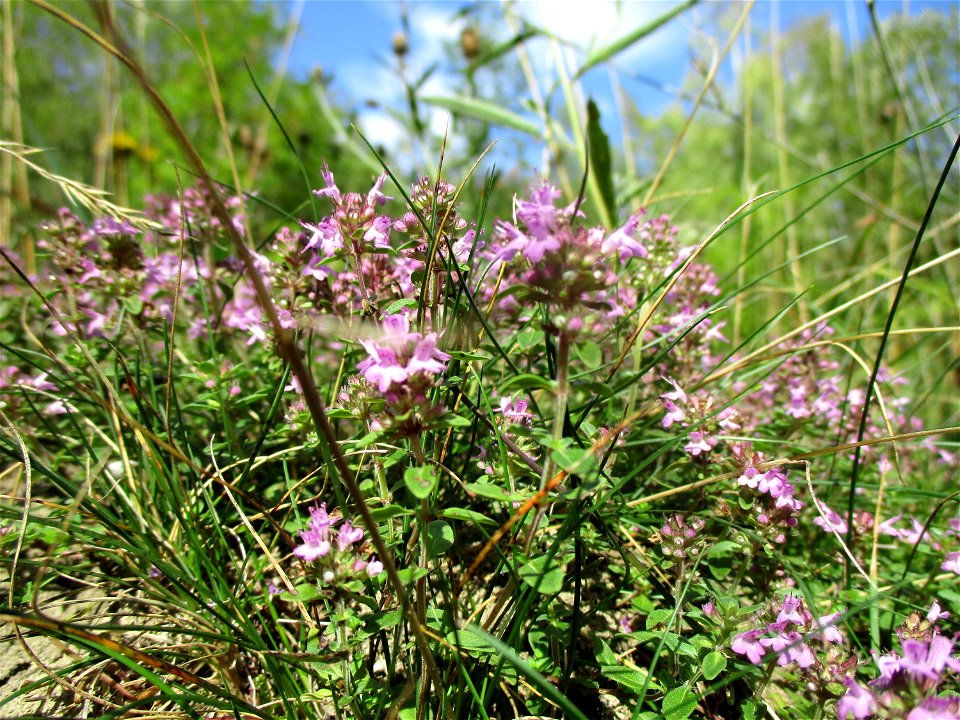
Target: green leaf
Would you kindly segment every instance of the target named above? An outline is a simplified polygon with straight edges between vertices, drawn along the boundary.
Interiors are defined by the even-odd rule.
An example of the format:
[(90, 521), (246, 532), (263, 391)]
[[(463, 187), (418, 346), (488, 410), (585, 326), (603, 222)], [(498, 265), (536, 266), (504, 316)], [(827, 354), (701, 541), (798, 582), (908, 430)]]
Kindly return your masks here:
[(446, 509), (441, 513), (444, 518), (474, 523), (478, 525), (488, 525), (495, 526), (499, 524), (494, 520), (481, 513), (461, 507), (451, 507)]
[(409, 298), (403, 298), (394, 301), (383, 310), (384, 315), (390, 315), (398, 313), (402, 308), (412, 308), (417, 306), (417, 301)]
[(721, 653), (717, 651), (712, 651), (705, 656), (701, 666), (704, 678), (709, 681), (715, 678), (726, 668), (727, 662), (727, 658)]
[(519, 498), (520, 496), (515, 494), (511, 494), (498, 485), (491, 483), (467, 483), (464, 488), (470, 493), (479, 496), (504, 502)]
[(522, 580), (531, 587), (546, 595), (552, 595), (560, 592), (563, 588), (564, 570), (555, 560), (551, 560), (546, 554), (533, 559), (519, 569), (519, 575)]
[(438, 478), (434, 467), (430, 466), (423, 466), (421, 467), (411, 467), (407, 468), (404, 474), (404, 481), (407, 487), (415, 497), (422, 500), (428, 497), (437, 485)]
[(398, 570), (398, 575), (401, 582), (404, 586), (410, 586), (419, 579), (426, 576), (428, 572), (427, 568), (415, 567), (409, 567)]
[(500, 392), (502, 396), (515, 387), (520, 389), (527, 390), (532, 388), (539, 389), (545, 389), (551, 391), (555, 391), (556, 383), (539, 375), (529, 374), (519, 374), (509, 379), (501, 385)]
[(490, 359), (490, 355), (486, 353), (449, 350), (448, 353), (451, 357), (451, 358), (463, 361), (485, 361)]
[(387, 506), (371, 509), (371, 515), (376, 522), (381, 522), (396, 517), (408, 514), (411, 514), (412, 511), (396, 504), (387, 505)]
[(363, 448), (380, 440), (381, 434), (377, 432), (369, 432), (357, 440), (354, 445), (358, 448)]
[(323, 594), (312, 584), (302, 584), (295, 586), (295, 593), (289, 593), (287, 590), (281, 593), (280, 598), (287, 602), (295, 602), (299, 601), (304, 603), (308, 603), (318, 598)]
[(644, 691), (645, 686), (649, 689), (651, 685), (656, 689), (658, 687), (655, 681), (647, 686), (647, 680), (648, 674), (645, 670), (637, 668), (632, 668), (621, 665), (603, 665), (600, 669), (603, 676), (608, 678), (630, 691), (638, 694)]
[(598, 637), (595, 637), (594, 641), (596, 658), (601, 665), (617, 665), (618, 661), (616, 656), (608, 644)]
[(587, 133), (590, 167), (598, 186), (601, 198), (599, 198), (607, 212), (608, 217), (617, 218), (617, 209), (610, 151), (609, 141), (600, 123), (600, 112), (591, 97), (588, 101)]
[(540, 125), (533, 120), (524, 117), (505, 109), (502, 105), (478, 99), (459, 96), (428, 96), (419, 98), (422, 102), (451, 111), (452, 113), (491, 124), (509, 128), (525, 133), (539, 139), (542, 135)]
[(379, 612), (364, 616), (362, 618), (365, 624), (364, 629), (370, 633), (376, 633), (394, 627), (402, 620), (403, 616), (402, 608), (396, 608), (394, 610)]
[(443, 417), (443, 424), (449, 427), (468, 427), (474, 423), (471, 419), (456, 415), (449, 414)]
[(576, 382), (575, 384), (577, 388), (593, 393), (601, 398), (606, 399), (613, 397), (615, 393), (614, 389), (605, 383), (594, 381), (587, 382)]
[(441, 520), (433, 520), (427, 526), (426, 541), (428, 557), (434, 558), (444, 554), (448, 550), (452, 547), (455, 538), (453, 528), (447, 523)]
[(594, 370), (600, 367), (603, 362), (603, 355), (601, 349), (596, 343), (589, 341), (584, 341), (575, 345), (575, 351), (578, 357), (588, 369)]
[(668, 692), (664, 697), (662, 705), (662, 711), (667, 720), (686, 720), (693, 712), (696, 708), (698, 702), (696, 694), (690, 690), (689, 686), (683, 685)]
[(519, 332), (514, 338), (520, 350), (525, 351), (529, 350), (543, 343), (543, 331), (535, 328), (529, 327)]
[(742, 705), (742, 720), (755, 720), (757, 715), (757, 705), (755, 701), (749, 700)]
[(550, 454), (559, 467), (571, 474), (587, 477), (591, 476), (598, 468), (597, 459), (590, 448), (571, 448), (555, 448)]
[(652, 611), (647, 617), (645, 623), (646, 630), (651, 630), (660, 625), (665, 625), (670, 622), (674, 614), (673, 609), (663, 608), (659, 608)]
[(470, 652), (471, 655), (480, 652), (489, 654), (491, 650), (489, 646), (480, 636), (468, 629), (463, 629), (449, 632), (445, 638), (447, 642), (456, 647), (457, 645), (461, 648)]
[(143, 309), (143, 303), (139, 296), (131, 296), (126, 298), (124, 302), (125, 309), (133, 315), (139, 315)]

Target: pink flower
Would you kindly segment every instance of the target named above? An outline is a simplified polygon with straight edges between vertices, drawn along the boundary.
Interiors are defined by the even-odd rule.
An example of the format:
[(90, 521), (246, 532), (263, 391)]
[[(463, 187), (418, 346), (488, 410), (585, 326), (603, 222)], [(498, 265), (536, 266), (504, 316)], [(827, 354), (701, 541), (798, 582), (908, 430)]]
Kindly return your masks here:
[(947, 611), (942, 611), (939, 602), (935, 600), (932, 605), (926, 617), (929, 623), (935, 623), (939, 620), (944, 619), (948, 619), (951, 614)]
[(950, 552), (946, 554), (945, 559), (941, 565), (941, 570), (950, 571), (960, 576), (960, 551), (957, 552)]
[(661, 398), (679, 401), (684, 403), (688, 403), (688, 398), (685, 392), (681, 388), (677, 382), (668, 377), (663, 377), (664, 380), (674, 387), (674, 391), (667, 393), (661, 395)]
[(844, 681), (847, 687), (847, 692), (839, 701), (837, 706), (838, 720), (847, 720), (851, 716), (856, 720), (864, 720), (874, 713), (876, 708), (876, 701), (872, 693), (859, 685), (853, 678), (847, 677)]
[(312, 233), (303, 250), (313, 249), (319, 247), (323, 257), (328, 258), (332, 257), (344, 248), (344, 242), (339, 230), (339, 226), (327, 219), (322, 220), (316, 225), (300, 221), (300, 226)]
[(381, 393), (385, 393), (394, 383), (400, 384), (407, 380), (408, 374), (405, 368), (401, 366), (392, 350), (385, 348), (381, 348), (369, 341), (360, 341), (368, 353), (368, 358), (357, 365), (358, 368), (369, 382), (377, 386)]
[(345, 521), (339, 529), (337, 536), (337, 546), (339, 551), (343, 552), (351, 548), (352, 545), (363, 539), (364, 533), (362, 529), (354, 526), (349, 521)]
[(801, 625), (805, 625), (805, 619), (802, 613), (802, 603), (800, 599), (789, 593), (784, 599), (777, 617), (777, 623), (783, 623), (792, 622)]
[(432, 381), (432, 377), (443, 373), (450, 356), (437, 348), (437, 333), (430, 333), (425, 336), (408, 331), (409, 323), (406, 317), (400, 314), (384, 317), (385, 336), (376, 340), (360, 340), (369, 356), (357, 366), (366, 379), (384, 393), (415, 378), (426, 379)]
[(702, 453), (706, 453), (710, 452), (717, 442), (715, 438), (707, 438), (702, 431), (692, 431), (690, 434), (690, 439), (684, 450), (696, 458)]
[(372, 244), (375, 248), (386, 248), (390, 246), (388, 234), (391, 227), (391, 219), (387, 216), (379, 216), (374, 221), (372, 225), (364, 235), (363, 240), (368, 243)]
[(520, 395), (515, 397), (501, 397), (499, 402), (500, 407), (497, 409), (505, 420), (513, 424), (524, 425), (529, 425), (532, 420), (533, 416), (528, 410), (529, 399), (525, 396)]
[(602, 250), (606, 253), (618, 252), (622, 262), (634, 257), (646, 258), (649, 254), (644, 245), (634, 238), (633, 235), (643, 216), (642, 212), (631, 216), (624, 225), (609, 235), (602, 243)]
[(822, 617), (817, 619), (817, 626), (823, 629), (813, 634), (822, 636), (824, 641), (831, 643), (839, 644), (844, 641), (839, 629), (834, 624), (841, 614), (839, 611)]
[(758, 639), (763, 631), (755, 629), (742, 633), (735, 637), (731, 645), (731, 649), (738, 654), (746, 655), (749, 661), (756, 665), (760, 665), (765, 652), (764, 647)]
[(316, 560), (325, 556), (331, 551), (331, 541), (330, 528), (337, 522), (327, 514), (325, 502), (318, 507), (314, 506), (310, 512), (311, 517), (306, 530), (301, 530), (300, 535), (304, 543), (294, 549), (294, 554), (309, 562)]
[(960, 714), (960, 698), (955, 697), (929, 697), (923, 700), (921, 704), (912, 709), (905, 720), (955, 720)]
[(668, 428), (676, 422), (678, 423), (683, 422), (686, 418), (685, 412), (676, 405), (672, 400), (664, 399), (662, 402), (667, 411), (667, 413), (662, 422), (663, 428)]

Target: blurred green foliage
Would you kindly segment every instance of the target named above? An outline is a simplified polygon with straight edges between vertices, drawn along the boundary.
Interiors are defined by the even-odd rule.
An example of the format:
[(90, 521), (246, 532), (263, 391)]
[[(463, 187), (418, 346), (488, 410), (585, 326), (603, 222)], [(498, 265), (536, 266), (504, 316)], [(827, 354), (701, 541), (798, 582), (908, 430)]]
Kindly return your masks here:
[[(43, 163), (60, 174), (104, 187), (125, 203), (139, 205), (144, 194), (175, 191), (177, 183), (175, 165), (181, 156), (128, 72), (81, 34), (47, 12), (24, 3), (13, 6), (24, 143), (44, 149)], [(318, 111), (320, 97), (332, 107), (322, 72), (305, 81), (284, 77), (277, 93), (271, 92), (276, 79), (272, 65), (281, 51), (287, 31), (275, 5), (240, 0), (199, 4), (242, 185), (275, 205), (291, 211), (308, 197), (299, 166), (302, 160), (311, 180), (318, 182), (322, 160), (329, 161), (346, 183), (368, 183), (373, 171), (352, 157), (343, 158), (343, 149), (331, 121), (346, 122), (336, 110), (331, 118)], [(230, 165), (205, 68), (205, 53), (192, 2), (140, 2), (110, 5), (120, 29), (159, 92), (183, 126), (216, 179), (232, 185)], [(30, 189), (33, 208), (41, 215), (64, 203), (56, 187), (32, 182)], [(93, 29), (100, 30), (88, 5), (72, 2), (63, 8)], [(258, 93), (257, 84), (265, 96), (275, 95), (274, 111), (294, 146), (294, 153)], [(189, 174), (181, 171), (183, 185), (193, 184)]]

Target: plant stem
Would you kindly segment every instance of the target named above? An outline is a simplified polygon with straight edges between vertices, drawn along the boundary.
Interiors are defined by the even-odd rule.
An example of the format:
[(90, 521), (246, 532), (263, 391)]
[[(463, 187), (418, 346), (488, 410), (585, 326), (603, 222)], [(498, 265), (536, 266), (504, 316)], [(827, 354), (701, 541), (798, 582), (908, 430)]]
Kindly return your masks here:
[[(428, 555), (426, 526), (429, 521), (429, 498), (421, 498), (418, 519), (418, 524), (420, 547), (419, 567), (426, 569), (428, 562)], [(426, 624), (426, 576), (418, 578), (416, 586), (416, 606), (418, 619), (422, 626)], [(425, 720), (430, 680), (428, 673), (423, 670), (421, 672), (420, 691), (417, 703), (417, 720)], [(422, 467), (426, 463), (421, 439), (419, 435), (411, 438), (411, 448), (418, 465)], [(438, 691), (442, 690), (438, 685)]]
[[(552, 439), (554, 445), (558, 445), (563, 439), (568, 393), (569, 343), (570, 339), (565, 330), (561, 330), (558, 335), (556, 355), (556, 375), (555, 410)], [(530, 548), (540, 523), (546, 512), (546, 503), (539, 505), (525, 542), (525, 551), (529, 553)], [(547, 486), (554, 472), (554, 463), (549, 450), (544, 459), (543, 468), (539, 489), (541, 493)]]

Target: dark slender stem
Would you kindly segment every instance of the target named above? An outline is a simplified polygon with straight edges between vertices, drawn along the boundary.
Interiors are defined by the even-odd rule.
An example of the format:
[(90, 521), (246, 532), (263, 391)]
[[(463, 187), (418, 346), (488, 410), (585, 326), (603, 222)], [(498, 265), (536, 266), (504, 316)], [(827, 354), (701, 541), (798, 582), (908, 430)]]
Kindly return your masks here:
[[(845, 540), (848, 547), (852, 545), (854, 525), (853, 515), (862, 447), (861, 443), (865, 434), (874, 387), (879, 373), (885, 348), (904, 289), (916, 259), (920, 244), (950, 170), (960, 149), (960, 136), (959, 134), (945, 163), (940, 177), (928, 204), (925, 214), (918, 230), (887, 318), (871, 374), (868, 382), (858, 430), (850, 482), (847, 508), (848, 526)], [(849, 563), (846, 565), (846, 585), (850, 583)]]

